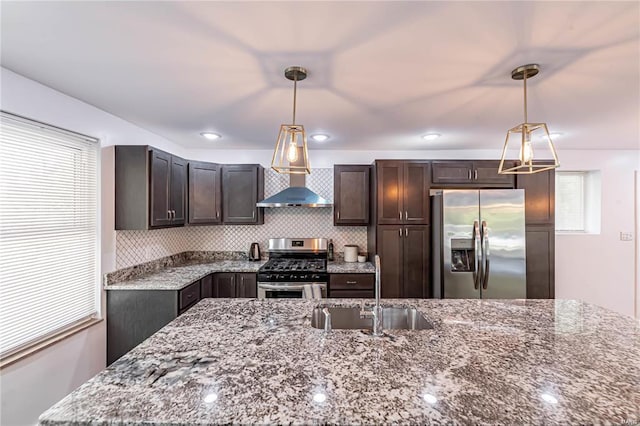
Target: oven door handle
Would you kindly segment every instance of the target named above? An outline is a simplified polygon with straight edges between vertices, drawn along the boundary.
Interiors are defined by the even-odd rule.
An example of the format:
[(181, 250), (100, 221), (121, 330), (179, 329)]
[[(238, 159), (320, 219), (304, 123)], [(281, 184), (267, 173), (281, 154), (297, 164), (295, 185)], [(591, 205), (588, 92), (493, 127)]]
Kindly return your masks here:
[[(261, 282), (258, 282), (258, 287), (265, 290), (288, 291), (300, 291), (304, 290), (304, 285), (300, 284), (299, 286), (298, 284), (290, 285), (294, 283), (280, 283), (280, 285)], [(313, 283), (305, 283), (311, 285), (315, 284), (319, 285), (322, 289), (326, 289), (326, 283), (315, 282)], [(287, 284), (283, 286), (282, 284)]]

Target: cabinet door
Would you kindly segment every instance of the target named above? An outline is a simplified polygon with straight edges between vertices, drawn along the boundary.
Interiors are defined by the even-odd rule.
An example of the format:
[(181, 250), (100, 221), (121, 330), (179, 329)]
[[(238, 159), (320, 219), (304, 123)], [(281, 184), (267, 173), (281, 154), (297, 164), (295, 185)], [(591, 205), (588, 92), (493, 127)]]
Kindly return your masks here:
[(149, 192), (150, 202), (150, 227), (167, 226), (171, 224), (170, 199), (169, 193), (170, 185), (171, 155), (167, 153), (157, 150), (150, 150), (150, 188)]
[(429, 252), (430, 234), (430, 230), (429, 226), (405, 226), (403, 234), (403, 249), (404, 253), (403, 266), (403, 297), (410, 298), (424, 298), (429, 297), (430, 291), (429, 285), (430, 269), (430, 257)]
[(220, 167), (218, 164), (199, 162), (189, 162), (188, 169), (188, 191), (189, 195), (188, 212), (188, 224), (217, 224), (221, 222), (221, 210), (220, 206), (221, 196)]
[(429, 196), (430, 180), (430, 166), (428, 163), (410, 162), (404, 163), (403, 180), (403, 203), (404, 211), (403, 215), (404, 223), (409, 224), (429, 224), (430, 211), (429, 204), (430, 200)]
[(376, 162), (377, 186), (377, 209), (378, 213), (377, 224), (400, 224), (403, 220), (403, 162), (397, 161), (384, 161), (382, 162)]
[(264, 170), (259, 165), (232, 165), (230, 166), (223, 166), (222, 170), (223, 222), (231, 224), (254, 224), (263, 223), (262, 208), (256, 207), (256, 203), (263, 197), (264, 187), (263, 174)]
[(554, 224), (555, 220), (555, 209), (554, 205), (555, 197), (555, 172), (552, 170), (526, 175), (518, 175), (516, 181), (517, 188), (525, 190), (525, 221), (527, 225), (534, 224)]
[[(506, 188), (514, 188), (514, 174), (498, 174), (500, 161), (486, 160), (488, 161), (473, 161), (473, 181), (478, 184), (497, 185)], [(512, 167), (513, 163), (505, 164), (505, 167)]]
[(334, 168), (334, 225), (369, 225), (369, 198), (370, 166), (366, 165), (336, 165)]
[(458, 184), (462, 183), (465, 184), (471, 183), (473, 175), (473, 163), (470, 161), (434, 161), (432, 164), (432, 183), (437, 184)]
[(232, 298), (236, 297), (236, 273), (217, 273), (214, 275), (213, 286), (213, 292), (215, 298)]
[(200, 280), (201, 286), (201, 298), (210, 298), (214, 297), (213, 286), (213, 274), (210, 274)]
[(555, 271), (554, 256), (554, 247), (555, 229), (553, 225), (541, 226), (526, 226), (526, 297), (536, 299), (547, 299), (555, 297), (554, 286)]
[(185, 206), (186, 194), (187, 162), (181, 158), (172, 155), (171, 160), (170, 193), (170, 208), (173, 212), (172, 223), (174, 225), (184, 225), (186, 221), (186, 211)]
[(380, 257), (381, 263), (381, 296), (384, 298), (399, 298), (403, 296), (403, 237), (404, 227), (391, 225), (377, 226), (377, 253)]
[(257, 278), (256, 274), (252, 273), (237, 273), (236, 276), (237, 288), (236, 297), (245, 298), (257, 298)]

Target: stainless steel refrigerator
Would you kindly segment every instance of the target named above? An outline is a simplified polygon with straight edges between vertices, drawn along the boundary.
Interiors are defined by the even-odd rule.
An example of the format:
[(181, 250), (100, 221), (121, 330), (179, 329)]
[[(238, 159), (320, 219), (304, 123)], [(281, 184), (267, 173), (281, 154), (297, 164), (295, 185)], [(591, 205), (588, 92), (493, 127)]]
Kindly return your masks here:
[(433, 284), (435, 298), (484, 298), (501, 299), (526, 298), (525, 228), (524, 190), (520, 189), (500, 190), (451, 190), (431, 191), (433, 230), (432, 234)]

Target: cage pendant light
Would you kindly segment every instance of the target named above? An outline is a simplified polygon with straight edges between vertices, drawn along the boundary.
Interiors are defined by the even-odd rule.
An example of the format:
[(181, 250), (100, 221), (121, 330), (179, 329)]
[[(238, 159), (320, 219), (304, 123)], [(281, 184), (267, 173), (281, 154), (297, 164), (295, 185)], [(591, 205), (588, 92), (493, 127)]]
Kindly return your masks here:
[[(540, 67), (536, 64), (527, 64), (512, 70), (512, 80), (523, 80), (524, 92), (524, 122), (508, 130), (501, 157), (498, 174), (531, 174), (557, 168), (559, 164), (555, 148), (550, 136), (546, 123), (529, 123), (527, 113), (527, 79), (538, 74)], [(510, 164), (505, 165), (505, 160), (510, 163), (508, 150), (514, 152), (518, 150), (518, 157), (515, 161), (515, 167)]]
[(297, 66), (293, 66), (285, 69), (285, 77), (294, 82), (293, 110), (293, 115), (292, 124), (283, 124), (281, 125), (272, 160), (271, 167), (279, 173), (286, 174), (310, 174), (310, 167), (308, 158), (307, 137), (303, 126), (295, 123), (296, 117), (296, 106), (297, 82), (303, 80), (307, 77), (307, 69)]

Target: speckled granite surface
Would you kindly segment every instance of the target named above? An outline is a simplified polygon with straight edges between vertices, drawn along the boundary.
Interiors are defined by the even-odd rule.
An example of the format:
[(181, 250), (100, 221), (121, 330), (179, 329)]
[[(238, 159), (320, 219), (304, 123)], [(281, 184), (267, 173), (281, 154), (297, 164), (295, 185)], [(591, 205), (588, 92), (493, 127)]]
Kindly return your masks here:
[[(634, 320), (594, 306), (574, 301), (516, 301), (414, 300), (382, 301), (386, 304), (415, 305), (435, 324), (431, 331), (390, 331), (391, 338), (373, 338), (357, 330), (335, 330), (329, 335), (310, 326), (311, 310), (319, 302), (300, 300), (205, 299), (40, 416), (41, 424), (152, 424), (289, 423), (299, 424), (324, 423), (344, 424), (367, 423), (494, 424), (634, 424), (640, 421), (640, 325)], [(342, 300), (331, 304), (353, 304), (357, 301)]]
[(103, 278), (103, 283), (105, 286), (119, 282), (140, 278), (152, 273), (161, 272), (167, 268), (214, 262), (225, 260), (248, 261), (248, 253), (244, 252), (222, 251), (187, 251), (129, 267), (124, 268), (105, 274)]
[(331, 261), (327, 262), (327, 269), (328, 273), (375, 273), (375, 269), (374, 265), (370, 262), (361, 263), (355, 262), (346, 262), (337, 260), (339, 261)]
[(141, 277), (104, 285), (104, 290), (179, 290), (187, 286), (197, 280), (215, 272), (244, 272), (253, 273), (257, 272), (260, 266), (264, 264), (264, 261), (230, 260), (221, 260), (205, 263), (197, 263), (184, 266), (168, 267), (157, 272), (145, 275)]

